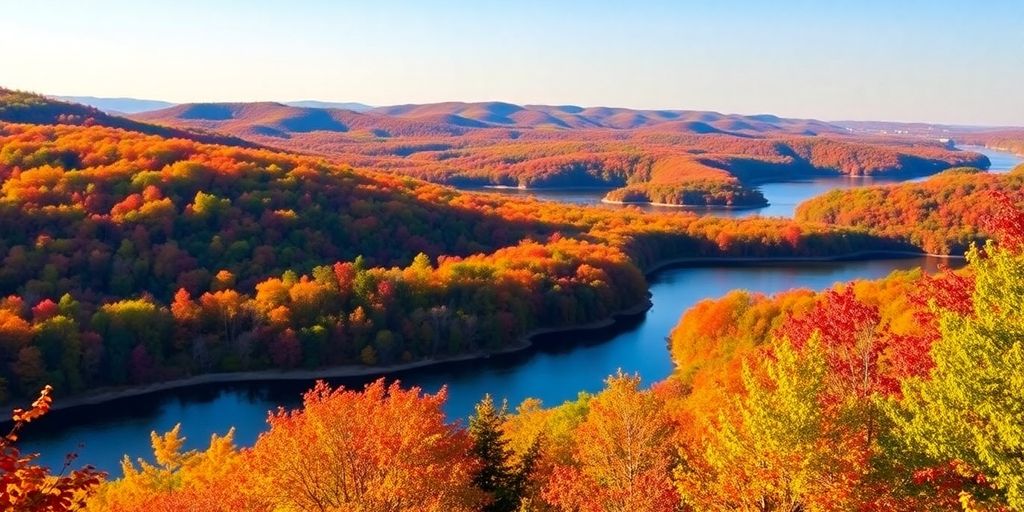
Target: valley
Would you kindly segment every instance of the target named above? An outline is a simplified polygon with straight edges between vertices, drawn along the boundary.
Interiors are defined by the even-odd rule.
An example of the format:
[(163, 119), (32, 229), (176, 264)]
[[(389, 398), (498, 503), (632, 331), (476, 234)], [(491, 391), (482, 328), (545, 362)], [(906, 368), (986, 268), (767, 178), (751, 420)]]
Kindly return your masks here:
[[(327, 107), (309, 118), (277, 117), (273, 122), (299, 135), (268, 132), (251, 123), (254, 115), (280, 115), (281, 105), (170, 106), (183, 121), (168, 120), (163, 110), (122, 118), (24, 93), (6, 92), (7, 107), (0, 110), (0, 225), (4, 263), (0, 270), (0, 355), (11, 372), (0, 381), (7, 401), (23, 400), (45, 383), (53, 385), (58, 405), (20, 441), (44, 466), (57, 467), (68, 450), (117, 477), (110, 490), (133, 478), (119, 460), (148, 457), (151, 431), (184, 436), (176, 450), (203, 450), (204, 440), (227, 434), (238, 458), (265, 439), (267, 410), (301, 406), (299, 395), (323, 377), (333, 386), (371, 389), (379, 375), (445, 398), (438, 411), (457, 425), (478, 417), (481, 396), (520, 405), (509, 423), (574, 410), (629, 382), (655, 383), (637, 397), (656, 393), (685, 414), (710, 414), (719, 381), (735, 389), (746, 353), (785, 349), (774, 336), (815, 304), (826, 304), (851, 282), (865, 294), (853, 308), (873, 308), (890, 287), (932, 294), (930, 282), (962, 266), (968, 248), (1008, 229), (985, 220), (1013, 214), (1003, 202), (980, 208), (992, 190), (1012, 195), (1018, 187), (1020, 156), (979, 146), (961, 150), (924, 139), (850, 136), (824, 122), (700, 115), (700, 119), (740, 130), (672, 134), (684, 112), (581, 111), (551, 126), (533, 121), (551, 107), (450, 105), (340, 113)], [(733, 306), (738, 323), (759, 306), (775, 311), (754, 329), (760, 335), (735, 342), (706, 311)], [(428, 135), (349, 134), (349, 125), (409, 127), (414, 122)], [(921, 357), (919, 345), (894, 345), (881, 367), (890, 372), (890, 357)], [(897, 336), (936, 336), (925, 323), (898, 329)], [(735, 293), (750, 293), (756, 306), (747, 311)], [(314, 150), (300, 146), (314, 138), (328, 142)], [(949, 204), (939, 210), (930, 206), (940, 196)], [(914, 372), (884, 379), (913, 379)], [(437, 110), (454, 112), (434, 120)]]

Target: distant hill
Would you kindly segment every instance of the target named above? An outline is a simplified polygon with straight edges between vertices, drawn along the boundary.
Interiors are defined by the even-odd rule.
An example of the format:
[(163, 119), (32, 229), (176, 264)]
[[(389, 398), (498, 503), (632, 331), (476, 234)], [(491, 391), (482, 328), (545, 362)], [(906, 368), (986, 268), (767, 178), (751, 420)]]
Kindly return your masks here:
[(327, 109), (338, 109), (349, 110), (357, 112), (364, 112), (373, 109), (374, 107), (366, 104), (355, 102), (332, 102), (312, 100), (305, 100), (301, 101), (282, 102), (287, 106)]
[(988, 167), (989, 161), (981, 154), (954, 151), (939, 142), (910, 137), (898, 138), (874, 134), (854, 134), (843, 127), (815, 120), (781, 118), (773, 115), (738, 115), (704, 111), (648, 110), (602, 107), (519, 105), (504, 102), (448, 103), (383, 106), (363, 112), (342, 109), (299, 107), (270, 102), (249, 103), (192, 103), (131, 116), (145, 122), (225, 133), (275, 147), (331, 157), (359, 168), (396, 173), (465, 188), (495, 185), (535, 188), (580, 187), (619, 189), (608, 200), (699, 205), (755, 206), (765, 200), (750, 187), (763, 182), (842, 174), (924, 176), (960, 165)]
[(1024, 155), (1024, 129), (1019, 128), (1015, 129), (1004, 129), (989, 131), (982, 131), (959, 135), (957, 137), (957, 141), (970, 145), (978, 145), (1000, 150), (1011, 152), (1020, 155)]
[(982, 146), (1024, 155), (1024, 127), (995, 127), (892, 122), (866, 121), (840, 121), (833, 123), (847, 129), (853, 134), (858, 135), (912, 137), (938, 139), (947, 139), (950, 145)]
[[(94, 107), (109, 114), (135, 114), (168, 108), (179, 104), (167, 101), (124, 97), (67, 96), (49, 96), (54, 99)], [(357, 102), (336, 102), (312, 100), (295, 101), (281, 102), (285, 105), (297, 107), (325, 109), (340, 109), (358, 112), (365, 112), (375, 107)]]
[(87, 96), (52, 96), (53, 99), (90, 106), (98, 109), (110, 114), (130, 114), (166, 108), (175, 105), (174, 103), (157, 100), (140, 99), (123, 97), (114, 98)]
[(749, 116), (711, 112), (676, 110), (638, 110), (622, 108), (531, 105), (518, 105), (500, 102), (413, 104), (368, 108), (356, 103), (356, 109), (335, 108), (324, 102), (297, 102), (291, 103), (256, 102), (251, 103), (201, 103), (185, 104), (134, 115), (134, 119), (176, 126), (197, 126), (241, 136), (266, 136), (286, 138), (293, 134), (315, 131), (341, 132), (360, 131), (379, 136), (460, 135), (476, 129), (492, 128), (574, 130), (588, 129), (649, 130), (681, 134), (786, 135), (802, 135), (847, 134), (847, 129), (818, 120), (788, 119), (762, 115)]
[(186, 127), (174, 127), (160, 126), (108, 114), (97, 108), (81, 104), (62, 101), (31, 93), (0, 88), (0, 122), (47, 125), (65, 124), (70, 125), (97, 125), (123, 129), (151, 135), (182, 138), (203, 142), (237, 146), (254, 147), (258, 144), (235, 137), (205, 132)]
[(533, 105), (518, 105), (501, 102), (482, 102), (474, 103), (449, 102), (433, 104), (388, 106), (371, 109), (370, 113), (412, 119), (435, 118), (439, 116), (456, 116), (494, 126), (525, 128), (546, 128), (587, 129), (591, 128), (632, 129), (666, 127), (672, 132), (691, 133), (734, 132), (751, 134), (762, 133), (779, 133), (804, 135), (825, 134), (837, 134), (845, 132), (844, 128), (817, 120), (787, 119), (772, 116), (756, 115), (750, 116), (702, 111), (672, 110), (640, 110), (624, 108)]
[(255, 102), (251, 103), (196, 103), (184, 104), (156, 111), (137, 114), (131, 117), (137, 120), (178, 127), (196, 127), (244, 137), (287, 139), (297, 135), (315, 132), (345, 133), (354, 130), (391, 136), (407, 136), (430, 133), (459, 134), (465, 131), (465, 127), (456, 122), (439, 120), (416, 120), (390, 119), (381, 115), (329, 108), (296, 107), (274, 102)]

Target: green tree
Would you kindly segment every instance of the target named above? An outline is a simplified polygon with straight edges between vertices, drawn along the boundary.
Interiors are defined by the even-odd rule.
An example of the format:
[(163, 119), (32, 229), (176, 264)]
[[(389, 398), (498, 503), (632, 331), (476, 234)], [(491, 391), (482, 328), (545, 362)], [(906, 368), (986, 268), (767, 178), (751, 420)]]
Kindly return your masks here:
[(477, 487), (491, 495), (492, 500), (483, 510), (491, 512), (510, 512), (518, 509), (522, 491), (520, 481), (510, 461), (511, 453), (502, 434), (502, 426), (507, 418), (507, 404), (503, 402), (500, 408), (496, 408), (492, 398), (488, 393), (475, 407), (474, 415), (469, 419), (469, 433), (473, 443), (473, 455), (481, 462), (481, 466), (473, 481)]
[(863, 469), (855, 460), (843, 456), (856, 454), (842, 443), (851, 439), (834, 420), (836, 416), (821, 400), (828, 376), (828, 367), (816, 333), (799, 353), (788, 341), (778, 342), (764, 364), (763, 375), (749, 366), (744, 367), (742, 376), (745, 392), (721, 408), (717, 422), (707, 425), (705, 442), (690, 453), (682, 453), (683, 462), (675, 469), (676, 486), (684, 501), (696, 510), (739, 510), (762, 511), (845, 510), (853, 508), (850, 499), (851, 486)]
[(981, 472), (989, 484), (966, 490), (963, 499), (965, 505), (988, 501), (1007, 505), (1014, 510), (1024, 510), (1024, 358), (1024, 256), (1011, 253), (990, 243), (981, 251), (972, 248), (967, 258), (975, 273), (976, 285), (973, 295), (973, 314), (960, 314), (950, 311), (940, 311), (940, 337), (931, 348), (935, 365), (929, 378), (910, 379), (903, 384), (903, 400), (888, 402), (886, 409), (895, 424), (901, 439), (909, 448), (938, 461), (953, 461), (959, 463), (966, 477)]

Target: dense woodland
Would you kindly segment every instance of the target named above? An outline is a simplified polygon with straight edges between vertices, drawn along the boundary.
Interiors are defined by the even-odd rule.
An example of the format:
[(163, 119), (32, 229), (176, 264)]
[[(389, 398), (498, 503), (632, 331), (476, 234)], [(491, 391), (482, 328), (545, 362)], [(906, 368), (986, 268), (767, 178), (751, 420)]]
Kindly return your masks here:
[(963, 254), (970, 244), (980, 242), (992, 235), (991, 227), (984, 222), (1005, 200), (1024, 205), (1024, 197), (1019, 196), (1024, 182), (1024, 166), (1019, 166), (1008, 174), (989, 174), (973, 168), (956, 168), (948, 170), (923, 182), (840, 190), (834, 190), (805, 202), (796, 209), (796, 220), (808, 222), (818, 222), (862, 228), (882, 236), (901, 239), (934, 254)]
[(189, 104), (137, 115), (136, 119), (181, 127), (217, 130), (271, 146), (331, 157), (356, 167), (413, 176), (434, 182), (465, 187), (496, 185), (534, 188), (595, 187), (614, 189), (608, 200), (715, 206), (761, 207), (765, 201), (751, 186), (758, 183), (816, 176), (879, 175), (924, 176), (955, 165), (988, 166), (987, 158), (976, 153), (949, 150), (944, 144), (920, 139), (850, 137), (846, 129), (819, 121), (781, 119), (773, 116), (741, 116), (681, 111), (636, 111), (625, 109), (577, 109), (572, 107), (520, 106), (503, 103), (447, 103), (379, 108), (360, 113), (328, 109), (305, 109), (272, 103), (231, 103), (227, 104)]
[[(1024, 212), (1007, 206), (993, 214), (999, 242), (970, 250), (967, 269), (932, 276), (903, 271), (880, 281), (843, 284), (825, 292), (791, 291), (772, 298), (740, 292), (698, 305), (684, 316), (670, 337), (679, 372), (647, 389), (630, 375), (611, 376), (604, 390), (549, 409), (530, 399), (511, 411), (485, 397), (467, 425), (446, 422), (442, 408), (446, 392), (430, 395), (380, 380), (360, 390), (332, 389), (321, 382), (305, 395), (302, 409), (270, 413), (267, 429), (250, 449), (234, 447), (231, 431), (213, 438), (205, 451), (183, 451), (179, 428), (152, 436), (154, 462), (124, 460), (124, 477), (100, 484), (101, 475), (88, 467), (45, 482), (46, 471), (19, 457), (12, 436), (4, 439), (0, 462), (12, 468), (1, 483), (19, 491), (3, 495), (7, 508), (24, 511), (48, 502), (55, 511), (82, 504), (88, 510), (350, 510), (495, 511), (864, 510), (1020, 510), (1024, 505), (1020, 370), (1024, 363), (1021, 309), (1004, 305), (1024, 303)], [(27, 411), (15, 411), (16, 430), (45, 413), (50, 403), (49, 390)]]
[(0, 401), (29, 396), (48, 382), (57, 397), (110, 386), (136, 385), (212, 372), (356, 365), (385, 365), (520, 347), (533, 328), (581, 325), (645, 301), (643, 269), (668, 258), (703, 256), (824, 256), (879, 249), (909, 249), (910, 245), (852, 229), (774, 219), (724, 220), (685, 214), (649, 214), (514, 200), (495, 195), (465, 193), (406, 177), (355, 170), (311, 157), (150, 135), (83, 121), (80, 125), (0, 124), (0, 258), (0, 339)]
[[(302, 409), (269, 413), (268, 428), (251, 448), (236, 447), (230, 431), (212, 438), (206, 451), (184, 451), (179, 429), (153, 434), (153, 460), (124, 462), (122, 478), (112, 479), (90, 468), (42, 469), (16, 447), (19, 433), (63, 397), (113, 386), (129, 386), (213, 372), (390, 364), (516, 348), (531, 329), (580, 325), (646, 301), (646, 268), (677, 257), (822, 256), (929, 247), (932, 240), (861, 224), (855, 216), (811, 221), (812, 202), (801, 209), (802, 219), (728, 219), (582, 207), (463, 192), (398, 174), (355, 169), (314, 157), (137, 131), (97, 119), (67, 117), (0, 124), (0, 375), (4, 401), (39, 400), (12, 415), (13, 431), (0, 441), (0, 508), (7, 510), (225, 510), (618, 511), (1019, 510), (1024, 508), (1020, 370), (1024, 365), (1021, 308), (1024, 298), (1024, 215), (1009, 194), (1020, 172), (998, 178), (959, 169), (916, 186), (926, 189), (884, 198), (899, 212), (919, 207), (917, 198), (940, 192), (989, 205), (976, 216), (943, 216), (950, 230), (998, 240), (970, 251), (968, 268), (935, 276), (900, 272), (882, 281), (851, 283), (823, 293), (795, 290), (771, 298), (737, 292), (687, 311), (669, 339), (676, 375), (649, 387), (631, 375), (611, 375), (604, 390), (552, 408), (531, 399), (512, 409), (485, 398), (466, 426), (448, 421), (443, 412), (445, 391), (432, 395), (380, 380), (358, 391), (318, 385), (305, 395)], [(806, 151), (825, 161), (848, 158), (848, 143), (755, 141), (766, 150)], [(675, 156), (672, 165), (649, 164), (647, 182), (689, 160)], [(702, 176), (724, 173), (719, 156), (702, 158)], [(919, 150), (941, 158), (965, 156), (927, 144)], [(733, 145), (738, 137), (711, 134), (705, 144)], [(651, 134), (666, 146), (696, 136)], [(866, 194), (899, 194), (897, 186)]]
[(989, 131), (977, 133), (970, 133), (958, 135), (958, 139), (968, 144), (984, 146), (1018, 154), (1024, 154), (1024, 130), (1017, 129), (1013, 130), (1005, 130)]
[(12, 90), (0, 87), (0, 121), (15, 123), (34, 124), (66, 124), (92, 126), (96, 125), (121, 128), (147, 134), (190, 139), (200, 142), (216, 143), (250, 147), (256, 147), (254, 143), (235, 137), (189, 128), (183, 129), (134, 121), (130, 119), (107, 114), (95, 108), (84, 105), (54, 100), (37, 94)]

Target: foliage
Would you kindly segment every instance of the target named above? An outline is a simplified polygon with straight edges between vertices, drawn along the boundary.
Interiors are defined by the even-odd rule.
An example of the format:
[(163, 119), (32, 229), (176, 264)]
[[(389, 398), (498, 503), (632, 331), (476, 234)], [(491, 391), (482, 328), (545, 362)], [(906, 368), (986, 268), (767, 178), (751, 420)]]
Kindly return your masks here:
[(471, 485), (479, 464), (472, 454), (472, 442), (465, 431), (445, 422), (441, 407), (447, 395), (444, 390), (434, 395), (423, 395), (418, 388), (404, 390), (396, 382), (388, 385), (380, 380), (370, 384), (361, 392), (330, 388), (321, 382), (305, 394), (302, 411), (279, 411), (269, 416), (270, 430), (260, 436), (249, 455), (252, 464), (259, 469), (259, 487), (271, 506), (307, 510), (333, 509), (352, 510), (406, 510), (439, 511), (475, 510), (484, 496)]
[(640, 378), (621, 374), (608, 379), (606, 389), (591, 399), (586, 419), (575, 429), (571, 464), (556, 465), (551, 479), (544, 492), (544, 498), (561, 510), (624, 512), (674, 511), (678, 501), (667, 472), (671, 464), (669, 439), (671, 426), (657, 397), (652, 392), (639, 389)]
[(59, 394), (79, 393), (100, 387), (145, 384), (204, 373), (355, 364), (387, 366), (417, 360), (516, 347), (533, 328), (574, 325), (599, 320), (646, 300), (642, 269), (666, 258), (685, 256), (808, 256), (903, 246), (856, 231), (768, 219), (733, 220), (572, 206), (461, 192), (407, 178), (353, 170), (308, 157), (165, 138), (99, 126), (1, 124), (0, 129), (0, 259), (0, 296), (7, 297), (0, 308), (0, 376), (7, 385), (0, 400), (27, 395), (44, 383), (52, 383)]
[(495, 103), (448, 103), (378, 108), (364, 114), (341, 110), (304, 109), (271, 103), (182, 105), (136, 116), (140, 120), (187, 128), (213, 129), (276, 147), (333, 157), (359, 167), (385, 171), (458, 186), (584, 187), (612, 189), (609, 200), (679, 204), (752, 206), (763, 204), (764, 198), (748, 185), (820, 175), (927, 175), (949, 167), (987, 164), (983, 155), (949, 150), (936, 142), (855, 138), (835, 125), (812, 121), (680, 111), (642, 111), (608, 108), (569, 110), (563, 107), (525, 106)]
[(962, 254), (971, 245), (1003, 231), (989, 222), (1002, 210), (1015, 208), (1024, 203), (1017, 193), (1024, 185), (1024, 174), (1014, 173), (999, 175), (984, 173), (943, 173), (924, 182), (835, 190), (804, 202), (797, 208), (796, 219), (807, 222), (820, 222), (862, 228), (883, 236), (900, 238), (930, 253), (943, 254)]
[(16, 445), (20, 432), (27, 424), (40, 418), (49, 412), (52, 402), (50, 386), (45, 386), (29, 409), (14, 409), (11, 418), (13, 425), (10, 431), (0, 439), (0, 508), (10, 512), (63, 511), (79, 510), (87, 496), (92, 493), (105, 474), (90, 466), (68, 471), (76, 457), (72, 453), (66, 457), (64, 466), (58, 474), (52, 474), (49, 468), (33, 464), (38, 454), (22, 454)]
[(704, 442), (690, 449), (675, 472), (677, 486), (684, 500), (696, 510), (849, 510), (853, 508), (850, 494), (863, 470), (863, 460), (850, 444), (853, 440), (839, 420), (841, 412), (818, 398), (824, 393), (828, 371), (824, 353), (814, 336), (800, 352), (786, 342), (776, 344), (769, 360), (761, 369), (765, 375), (757, 375), (749, 366), (744, 368), (743, 383), (744, 392), (734, 397), (706, 427)]
[(1024, 387), (1020, 385), (1021, 371), (1024, 366), (1024, 317), (1024, 257), (990, 243), (984, 249), (985, 258), (977, 249), (968, 254), (975, 273), (972, 310), (967, 313), (947, 310), (940, 312), (940, 339), (931, 347), (935, 365), (928, 378), (909, 379), (903, 383), (903, 400), (890, 402), (888, 409), (905, 443), (935, 460), (958, 462), (958, 473), (970, 477), (978, 475), (973, 485), (964, 490), (964, 502), (975, 506), (988, 501), (1003, 503), (1015, 510), (1024, 508), (1024, 436), (1024, 410)]

